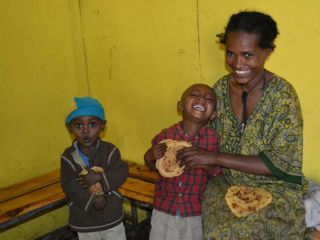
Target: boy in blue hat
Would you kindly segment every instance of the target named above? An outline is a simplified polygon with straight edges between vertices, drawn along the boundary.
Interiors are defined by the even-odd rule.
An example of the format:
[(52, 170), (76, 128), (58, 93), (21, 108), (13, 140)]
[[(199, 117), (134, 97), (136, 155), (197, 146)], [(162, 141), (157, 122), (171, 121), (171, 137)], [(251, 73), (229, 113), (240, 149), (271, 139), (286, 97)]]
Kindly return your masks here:
[(95, 99), (90, 97), (84, 97), (82, 98), (74, 98), (75, 103), (75, 107), (68, 115), (65, 122), (69, 132), (75, 137), (72, 145), (65, 150), (61, 158), (61, 185), (69, 201), (69, 218), (70, 228), (78, 233), (79, 240), (96, 239), (126, 239), (123, 222), (125, 215), (122, 205), (121, 197), (117, 190), (124, 182), (128, 175), (128, 165), (121, 160), (120, 152), (116, 146), (99, 138), (100, 133), (104, 130), (106, 123), (103, 106)]

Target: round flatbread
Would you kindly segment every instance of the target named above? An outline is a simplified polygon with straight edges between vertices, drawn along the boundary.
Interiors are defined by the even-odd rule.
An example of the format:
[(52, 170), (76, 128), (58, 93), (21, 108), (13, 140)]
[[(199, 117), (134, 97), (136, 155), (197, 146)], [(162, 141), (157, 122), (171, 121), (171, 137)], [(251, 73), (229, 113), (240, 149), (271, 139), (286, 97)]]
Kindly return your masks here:
[(165, 143), (167, 146), (167, 150), (164, 156), (156, 161), (156, 167), (161, 175), (164, 177), (175, 177), (181, 175), (183, 172), (184, 166), (182, 167), (179, 166), (179, 163), (176, 162), (176, 155), (177, 151), (183, 148), (192, 146), (192, 144), (186, 141), (177, 141), (169, 139), (165, 139), (160, 142), (161, 143)]
[[(102, 191), (102, 186), (100, 182), (96, 182), (96, 183), (90, 186), (89, 185), (89, 190), (90, 192), (95, 194), (96, 195), (103, 195), (104, 193), (103, 189)], [(94, 166), (90, 168), (94, 171), (94, 172), (99, 173), (103, 172), (103, 168), (96, 166)], [(81, 176), (88, 174), (88, 171), (85, 169), (84, 169), (78, 174)]]
[(232, 186), (229, 187), (225, 196), (225, 199), (229, 208), (234, 215), (240, 218), (259, 211), (268, 205), (272, 202), (272, 197), (271, 193), (266, 190), (262, 188), (251, 187), (243, 186)]

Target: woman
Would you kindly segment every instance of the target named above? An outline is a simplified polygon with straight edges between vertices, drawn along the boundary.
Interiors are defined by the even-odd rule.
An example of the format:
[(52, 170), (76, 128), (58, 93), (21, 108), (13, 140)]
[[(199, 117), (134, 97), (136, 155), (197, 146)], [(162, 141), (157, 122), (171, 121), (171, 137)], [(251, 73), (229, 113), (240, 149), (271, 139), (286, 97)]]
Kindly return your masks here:
[[(295, 91), (291, 84), (279, 76), (265, 69), (264, 64), (275, 48), (274, 41), (278, 33), (276, 22), (268, 15), (258, 12), (248, 12), (244, 11), (231, 16), (224, 33), (220, 37), (220, 42), (225, 45), (225, 55), (226, 63), (230, 70), (230, 74), (221, 78), (214, 86), (218, 99), (218, 119), (213, 126), (221, 132), (221, 153), (210, 153), (198, 148), (191, 148), (180, 151), (177, 156), (188, 169), (201, 165), (219, 165), (224, 167), (223, 174), (209, 182), (204, 196), (202, 213), (205, 239), (305, 239), (305, 213), (302, 196), (306, 186), (302, 172), (303, 122), (299, 100)], [(225, 199), (226, 194), (230, 186), (245, 186), (257, 194), (261, 189), (271, 195), (271, 202), (259, 210), (251, 207), (252, 213), (239, 217), (232, 213), (231, 209), (237, 208), (236, 203), (229, 208)], [(259, 202), (258, 197), (255, 202)]]

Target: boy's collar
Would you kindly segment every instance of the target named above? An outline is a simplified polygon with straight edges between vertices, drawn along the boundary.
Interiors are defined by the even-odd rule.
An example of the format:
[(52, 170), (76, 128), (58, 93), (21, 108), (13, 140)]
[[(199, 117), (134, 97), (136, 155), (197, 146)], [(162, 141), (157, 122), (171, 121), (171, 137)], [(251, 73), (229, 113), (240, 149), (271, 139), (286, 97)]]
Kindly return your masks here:
[(205, 130), (206, 126), (202, 127), (198, 133), (194, 136), (189, 136), (188, 133), (186, 133), (183, 126), (183, 122), (181, 120), (178, 124), (178, 126), (179, 134), (184, 136), (187, 137), (192, 138), (196, 138), (196, 139), (201, 137), (201, 136), (205, 134)]
[[(76, 138), (73, 142), (73, 145), (77, 151), (80, 151), (79, 145), (78, 144), (79, 142)], [(101, 142), (100, 138), (98, 138), (96, 144), (95, 149), (97, 149), (100, 145), (100, 140)]]

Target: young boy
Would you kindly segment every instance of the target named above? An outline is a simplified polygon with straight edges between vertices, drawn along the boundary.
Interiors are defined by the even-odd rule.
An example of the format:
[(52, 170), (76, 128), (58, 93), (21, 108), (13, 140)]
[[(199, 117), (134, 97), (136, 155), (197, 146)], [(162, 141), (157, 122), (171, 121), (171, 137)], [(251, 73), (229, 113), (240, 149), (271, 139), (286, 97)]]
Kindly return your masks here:
[[(198, 240), (203, 239), (201, 219), (201, 206), (202, 196), (208, 180), (210, 176), (214, 176), (220, 174), (220, 168), (206, 169), (200, 167), (185, 171), (182, 175), (171, 178), (160, 177), (156, 183), (154, 205), (151, 221), (151, 225), (150, 240), (172, 240), (183, 239)], [(167, 148), (165, 144), (159, 144), (160, 140), (168, 139), (191, 142), (194, 147), (206, 149), (209, 151), (218, 151), (220, 138), (219, 134), (207, 127), (208, 122), (215, 117), (216, 101), (216, 96), (212, 88), (204, 84), (194, 84), (184, 91), (178, 104), (178, 110), (182, 115), (182, 121), (162, 131), (152, 139), (152, 146), (145, 154), (144, 158), (146, 163), (151, 170), (155, 170), (155, 161), (163, 156)]]
[(100, 133), (104, 130), (106, 122), (103, 106), (96, 99), (89, 97), (74, 98), (76, 106), (68, 115), (65, 122), (69, 131), (75, 138), (71, 146), (65, 150), (61, 158), (61, 185), (69, 201), (68, 205), (69, 209), (69, 221), (71, 229), (77, 232), (80, 240), (95, 239), (103, 239), (126, 240), (123, 222), (125, 215), (122, 206), (121, 197), (117, 190), (127, 178), (128, 172), (128, 165), (121, 160), (120, 153), (116, 146), (99, 138)]

